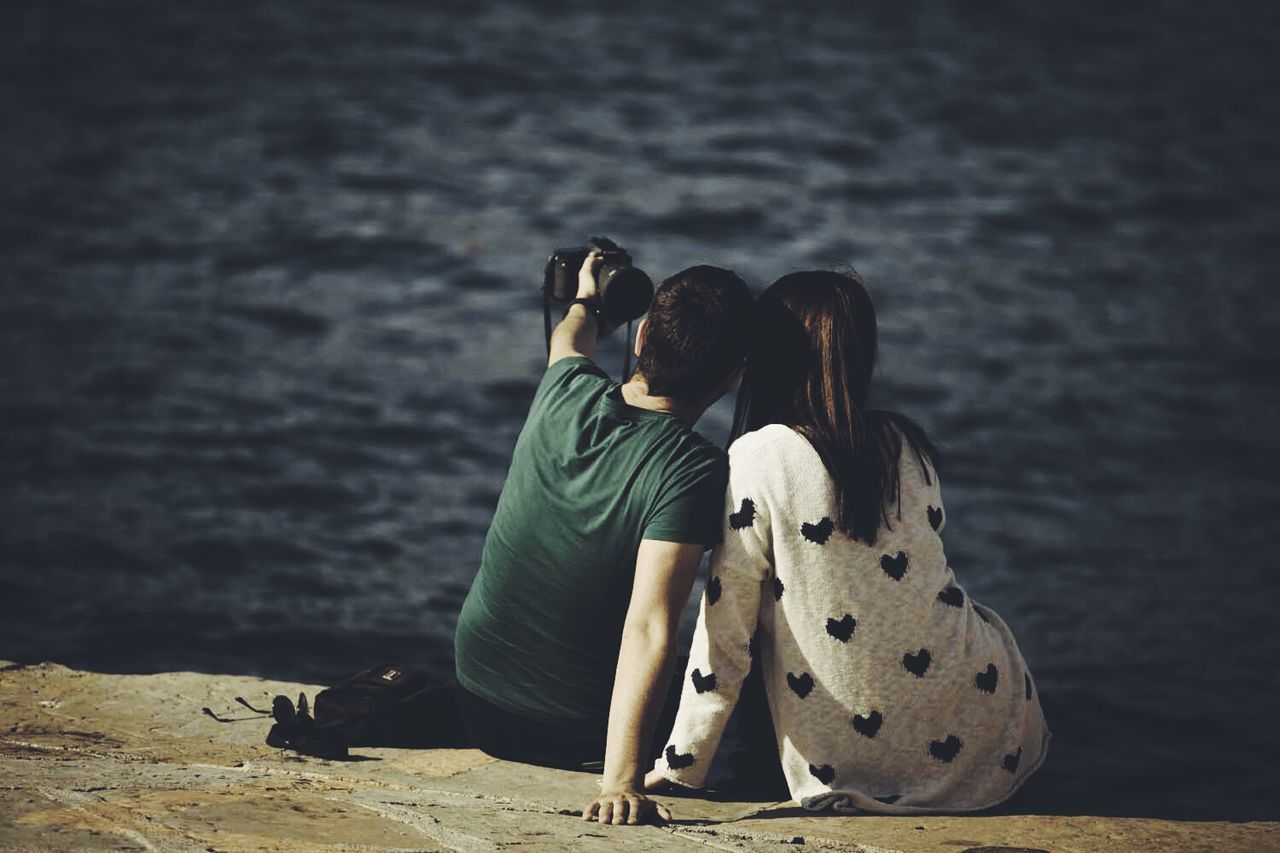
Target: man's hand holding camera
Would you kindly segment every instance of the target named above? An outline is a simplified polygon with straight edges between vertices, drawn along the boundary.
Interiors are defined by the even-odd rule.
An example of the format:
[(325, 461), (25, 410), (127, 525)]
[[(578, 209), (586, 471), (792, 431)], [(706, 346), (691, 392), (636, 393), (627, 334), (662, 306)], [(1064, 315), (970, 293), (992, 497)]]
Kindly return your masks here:
[(578, 273), (578, 287), (576, 297), (580, 299), (586, 299), (599, 304), (598, 286), (596, 278), (597, 269), (603, 258), (603, 254), (596, 249), (588, 253)]
[(597, 326), (597, 337), (603, 337), (612, 331), (618, 324), (610, 322), (603, 312), (598, 280), (599, 268), (603, 260), (603, 255), (598, 251), (592, 251), (585, 258), (578, 274), (578, 286), (575, 298), (566, 311), (566, 318), (575, 305), (580, 305), (585, 309), (585, 313), (594, 318)]
[(567, 308), (563, 320), (556, 328), (550, 339), (548, 365), (568, 356), (581, 356), (594, 360), (596, 356), (596, 341), (617, 326), (605, 318), (602, 312), (597, 275), (603, 256), (601, 252), (592, 249), (585, 257), (578, 273), (576, 295)]
[[(595, 360), (595, 340), (644, 314), (653, 295), (653, 285), (647, 274), (633, 265), (630, 254), (608, 238), (594, 236), (587, 247), (557, 248), (549, 256), (545, 270), (543, 290), (547, 308), (547, 328), (550, 333), (550, 302), (568, 303), (563, 322), (548, 339), (549, 365), (562, 358), (576, 355)], [(590, 337), (584, 332), (586, 314), (595, 320)], [(577, 272), (576, 282), (572, 279), (575, 268)]]

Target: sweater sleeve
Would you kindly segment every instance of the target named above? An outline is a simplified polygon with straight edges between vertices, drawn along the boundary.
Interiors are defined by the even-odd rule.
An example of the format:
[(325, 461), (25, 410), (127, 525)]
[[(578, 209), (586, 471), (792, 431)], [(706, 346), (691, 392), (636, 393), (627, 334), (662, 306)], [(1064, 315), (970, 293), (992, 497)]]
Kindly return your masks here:
[(763, 586), (771, 568), (770, 527), (766, 501), (753, 491), (751, 461), (731, 456), (729, 478), (722, 521), (724, 538), (714, 551), (690, 651), (678, 711), (669, 740), (655, 767), (668, 780), (686, 787), (703, 786), (726, 723), (736, 703), (742, 682), (751, 668), (752, 637), (756, 630)]

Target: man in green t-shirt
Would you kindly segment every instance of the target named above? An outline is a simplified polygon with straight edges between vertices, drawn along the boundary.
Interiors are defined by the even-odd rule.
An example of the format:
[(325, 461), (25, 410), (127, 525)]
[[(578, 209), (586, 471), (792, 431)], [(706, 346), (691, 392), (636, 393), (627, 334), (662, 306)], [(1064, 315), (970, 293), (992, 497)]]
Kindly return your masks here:
[(459, 698), (466, 727), (478, 746), (499, 757), (563, 767), (603, 766), (602, 794), (583, 813), (602, 822), (633, 823), (670, 814), (642, 795), (643, 774), (652, 764), (650, 742), (671, 681), (679, 621), (704, 550), (719, 540), (726, 475), (725, 454), (691, 428), (709, 406), (737, 384), (746, 350), (752, 306), (750, 290), (733, 272), (709, 266), (692, 267), (663, 281), (636, 336), (637, 372), (618, 386), (594, 363), (600, 320), (594, 273), (600, 256), (591, 255), (580, 270), (578, 295), (551, 337), (549, 362), (518, 440), (508, 476), (484, 546), (480, 568), (459, 617), (455, 645)]

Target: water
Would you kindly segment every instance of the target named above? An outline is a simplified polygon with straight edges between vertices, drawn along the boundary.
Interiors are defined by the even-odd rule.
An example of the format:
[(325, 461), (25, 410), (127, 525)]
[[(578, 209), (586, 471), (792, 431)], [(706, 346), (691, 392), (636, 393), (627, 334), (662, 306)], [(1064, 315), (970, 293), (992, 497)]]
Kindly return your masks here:
[[(871, 281), (883, 324), (878, 401), (917, 417), (944, 446), (949, 556), (963, 584), (1015, 627), (1056, 734), (1050, 761), (1028, 788), (1026, 810), (1212, 818), (1280, 818), (1276, 520), (1280, 505), (1280, 321), (1271, 292), (1280, 263), (1280, 101), (1274, 99), (1280, 19), (1266, 4), (931, 4), (906, 11), (880, 3), (846, 15), (778, 4), (730, 4), (713, 14), (670, 3), (614, 17), (589, 4), (414, 4), (367, 3), (8, 3), (0, 14), (0, 358), (0, 513), (0, 657), (115, 671), (203, 670), (329, 681), (389, 659), (449, 670), (452, 632), (543, 356), (537, 283), (546, 251), (603, 231), (621, 241), (658, 277), (699, 261), (733, 266), (757, 288), (792, 268), (853, 264)], [(703, 420), (704, 432), (722, 441), (730, 412), (721, 404)], [(616, 372), (622, 350), (613, 339), (601, 359)]]

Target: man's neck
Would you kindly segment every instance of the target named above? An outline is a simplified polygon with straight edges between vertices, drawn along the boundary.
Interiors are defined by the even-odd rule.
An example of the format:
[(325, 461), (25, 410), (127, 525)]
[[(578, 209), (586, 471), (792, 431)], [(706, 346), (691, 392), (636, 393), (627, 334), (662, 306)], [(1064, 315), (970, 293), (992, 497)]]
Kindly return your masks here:
[(708, 407), (705, 405), (689, 405), (678, 402), (671, 398), (649, 395), (646, 381), (641, 374), (637, 373), (620, 387), (623, 399), (628, 405), (652, 411), (670, 414), (690, 426), (694, 426)]

